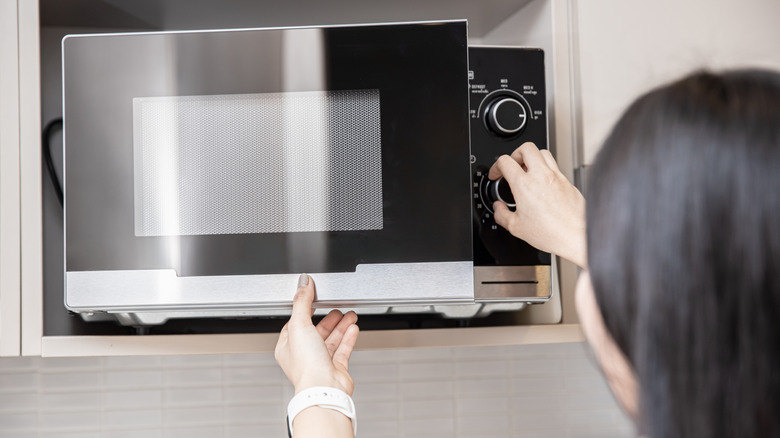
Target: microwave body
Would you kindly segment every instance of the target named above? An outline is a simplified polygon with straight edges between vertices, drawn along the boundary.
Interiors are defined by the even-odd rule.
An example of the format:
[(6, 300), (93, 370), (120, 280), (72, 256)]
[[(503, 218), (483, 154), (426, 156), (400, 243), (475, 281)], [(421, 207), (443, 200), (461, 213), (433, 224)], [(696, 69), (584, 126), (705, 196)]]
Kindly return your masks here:
[[(546, 301), (555, 287), (549, 256), (521, 247), (524, 255), (512, 258), (495, 255), (507, 252), (483, 211), (483, 165), (526, 139), (546, 148), (546, 109), (544, 107), (543, 59), (519, 48), (497, 53), (488, 48), (470, 48), (470, 66), (465, 21), (67, 36), (63, 41), (63, 112), (65, 128), (65, 306), (88, 320), (118, 319), (124, 325), (161, 324), (170, 318), (288, 315), (298, 273), (309, 272), (318, 284), (317, 307), (355, 308), (361, 314), (431, 312), (459, 319)], [(538, 73), (506, 82), (517, 63), (536, 63), (520, 70), (542, 72), (527, 124), (516, 136), (496, 136), (475, 102), (483, 97), (475, 83), (489, 75), (482, 88), (520, 87), (539, 80)], [(480, 60), (508, 58), (507, 63)]]
[(76, 312), (267, 308), (289, 306), (298, 272), (309, 272), (316, 278), (320, 306), (430, 302), (465, 302), (473, 300), (468, 159), (467, 41), (466, 21), (377, 25), (67, 36), (63, 41), (63, 113), (65, 129), (65, 305)]

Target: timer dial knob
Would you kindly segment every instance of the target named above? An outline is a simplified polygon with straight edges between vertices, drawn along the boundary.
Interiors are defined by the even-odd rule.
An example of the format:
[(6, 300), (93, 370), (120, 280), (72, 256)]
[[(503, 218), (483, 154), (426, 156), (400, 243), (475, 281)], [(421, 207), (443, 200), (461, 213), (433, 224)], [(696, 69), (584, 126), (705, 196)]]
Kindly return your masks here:
[(487, 194), (491, 202), (501, 201), (509, 207), (511, 208), (515, 207), (515, 201), (508, 182), (502, 177), (497, 180), (488, 182), (487, 187)]
[(527, 120), (527, 112), (525, 106), (517, 99), (512, 97), (502, 96), (495, 99), (487, 105), (485, 114), (486, 124), (490, 131), (500, 136), (509, 137), (519, 134), (525, 127)]
[(494, 181), (489, 179), (484, 175), (480, 183), (480, 195), (485, 206), (490, 213), (493, 213), (493, 203), (499, 201), (507, 205), (511, 211), (515, 211), (516, 205), (510, 186), (507, 181), (502, 177)]

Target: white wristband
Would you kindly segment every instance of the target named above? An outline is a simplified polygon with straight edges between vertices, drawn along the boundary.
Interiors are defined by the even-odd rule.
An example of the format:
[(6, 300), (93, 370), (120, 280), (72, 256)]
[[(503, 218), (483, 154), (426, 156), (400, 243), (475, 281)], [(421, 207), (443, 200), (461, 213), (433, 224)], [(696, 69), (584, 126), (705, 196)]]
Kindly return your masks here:
[(312, 406), (319, 406), (323, 408), (335, 410), (345, 415), (351, 420), (353, 427), (353, 432), (355, 436), (357, 428), (355, 406), (351, 397), (347, 394), (339, 389), (327, 387), (312, 387), (304, 390), (294, 396), (288, 405), (288, 426), (290, 438), (292, 435), (292, 426), (295, 416), (305, 409)]

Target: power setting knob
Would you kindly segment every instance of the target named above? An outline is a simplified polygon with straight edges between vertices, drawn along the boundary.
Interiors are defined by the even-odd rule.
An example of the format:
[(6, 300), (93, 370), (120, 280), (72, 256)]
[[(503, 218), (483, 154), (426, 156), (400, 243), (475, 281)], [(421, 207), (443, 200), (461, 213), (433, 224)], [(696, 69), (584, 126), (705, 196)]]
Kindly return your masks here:
[(514, 136), (520, 133), (525, 127), (527, 120), (527, 112), (525, 106), (518, 100), (512, 97), (503, 96), (495, 99), (486, 106), (485, 117), (486, 124), (488, 129), (495, 134), (506, 137)]

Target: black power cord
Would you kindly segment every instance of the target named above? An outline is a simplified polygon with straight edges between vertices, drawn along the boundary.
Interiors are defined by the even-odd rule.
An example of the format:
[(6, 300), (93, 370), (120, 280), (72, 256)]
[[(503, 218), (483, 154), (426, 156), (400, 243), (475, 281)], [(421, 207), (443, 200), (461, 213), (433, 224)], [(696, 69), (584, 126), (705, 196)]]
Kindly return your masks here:
[(54, 168), (50, 146), (50, 140), (52, 133), (63, 128), (63, 118), (56, 118), (47, 123), (43, 131), (42, 138), (42, 151), (46, 165), (60, 205), (64, 204), (62, 184)]

